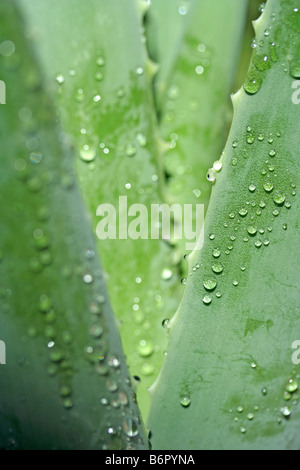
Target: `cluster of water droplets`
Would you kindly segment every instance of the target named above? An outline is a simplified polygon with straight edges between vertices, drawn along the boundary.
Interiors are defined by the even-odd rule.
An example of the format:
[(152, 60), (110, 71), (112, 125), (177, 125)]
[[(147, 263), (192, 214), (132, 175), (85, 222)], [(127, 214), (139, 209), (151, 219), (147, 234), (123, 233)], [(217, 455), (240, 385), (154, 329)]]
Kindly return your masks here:
[[(89, 164), (91, 171), (94, 167), (94, 163), (97, 157), (105, 156), (110, 157), (112, 153), (117, 152), (121, 153), (129, 157), (135, 157), (139, 147), (143, 148), (147, 146), (147, 138), (145, 132), (138, 132), (135, 137), (134, 141), (130, 142), (126, 145), (117, 145), (110, 141), (104, 143), (84, 121), (84, 110), (88, 108), (91, 115), (94, 112), (99, 113), (104, 105), (104, 114), (105, 112), (105, 97), (102, 92), (103, 86), (103, 82), (106, 76), (106, 59), (103, 53), (98, 53), (95, 59), (94, 68), (94, 77), (95, 85), (92, 92), (81, 87), (76, 89), (74, 97), (78, 107), (78, 116), (82, 117), (83, 123), (79, 130), (79, 155), (82, 161)], [(58, 85), (58, 95), (62, 97), (68, 81), (75, 82), (77, 75), (77, 71), (72, 68), (66, 76), (61, 73), (56, 74), (55, 79)], [(117, 102), (123, 100), (127, 93), (126, 89), (122, 85), (115, 90), (115, 98)], [(133, 74), (138, 78), (145, 74), (143, 66), (137, 66)]]
[[(283, 7), (289, 11), (282, 13), (282, 17), (287, 14), (287, 19), (283, 28), (281, 22), (277, 25), (275, 12), (271, 15), (269, 24), (260, 35), (259, 39), (256, 38), (252, 40), (251, 45), (253, 49), (253, 56), (244, 85), (244, 89), (248, 94), (253, 95), (259, 91), (266, 75), (266, 71), (271, 68), (274, 64), (279, 63), (280, 67), (285, 73), (289, 72), (290, 76), (294, 78), (300, 78), (300, 61), (298, 56), (297, 41), (292, 39), (291, 35), (287, 34), (291, 31), (295, 31), (298, 21), (299, 9), (287, 4)], [(264, 7), (259, 9), (262, 14)], [(288, 41), (285, 39), (289, 37)]]
[[(238, 171), (243, 171), (255, 148), (255, 154), (263, 155), (265, 160), (256, 163), (261, 166), (257, 175), (253, 174), (247, 185), (248, 196), (240, 205), (228, 213), (228, 219), (223, 222), (224, 230), (228, 231), (228, 243), (224, 246), (226, 236), (224, 231), (221, 238), (219, 233), (211, 233), (207, 236), (212, 244), (211, 276), (207, 275), (202, 281), (205, 292), (202, 297), (204, 305), (211, 305), (214, 295), (219, 299), (222, 295), (218, 287), (223, 277), (222, 275), (226, 265), (225, 258), (233, 252), (237, 240), (252, 244), (258, 250), (268, 247), (271, 242), (274, 223), (280, 223), (283, 231), (288, 230), (288, 225), (285, 219), (285, 211), (292, 208), (292, 200), (296, 195), (296, 185), (292, 178), (287, 182), (288, 172), (282, 170), (280, 155), (280, 139), (282, 134), (280, 131), (268, 133), (259, 132), (249, 124), (245, 130), (243, 141), (233, 140), (231, 162), (232, 170), (235, 171), (235, 167), (242, 166)], [(219, 159), (208, 172), (207, 179), (214, 183), (218, 173), (222, 168), (222, 159)], [(237, 288), (240, 284), (241, 276), (246, 270), (246, 266), (242, 263), (239, 274), (232, 281), (232, 285)]]

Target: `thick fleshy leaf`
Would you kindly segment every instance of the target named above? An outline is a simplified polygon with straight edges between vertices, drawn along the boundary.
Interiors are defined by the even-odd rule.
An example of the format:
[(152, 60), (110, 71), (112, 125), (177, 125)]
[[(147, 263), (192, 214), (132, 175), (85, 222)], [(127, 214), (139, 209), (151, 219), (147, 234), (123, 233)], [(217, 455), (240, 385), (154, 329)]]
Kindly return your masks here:
[[(94, 232), (102, 218), (96, 215), (98, 205), (111, 204), (119, 217), (119, 197), (126, 197), (128, 209), (135, 204), (143, 204), (150, 215), (151, 205), (162, 203), (161, 188), (162, 181), (159, 160), (161, 144), (157, 134), (155, 115), (150, 84), (154, 66), (148, 59), (140, 31), (141, 25), (141, 15), (135, 1), (89, 0), (89, 7), (80, 0), (49, 1), (31, 0), (19, 0), (28, 25), (28, 37), (32, 40), (43, 71), (49, 92), (56, 94), (56, 103), (60, 121), (72, 140), (77, 154), (76, 168), (84, 198), (89, 209)], [(138, 398), (142, 410), (145, 415), (149, 405), (148, 388), (153, 382), (161, 365), (166, 342), (166, 335), (161, 323), (164, 319), (173, 315), (177, 308), (179, 296), (177, 266), (178, 260), (167, 243), (160, 240), (132, 239), (124, 230), (129, 239), (114, 239), (98, 240), (98, 246), (106, 276), (112, 307), (120, 322), (120, 332), (131, 374), (142, 379), (138, 389)], [(128, 216), (128, 226), (136, 218)]]
[(150, 57), (158, 64), (158, 71), (155, 77), (154, 83), (155, 99), (157, 111), (160, 114), (166, 93), (172, 81), (173, 73), (176, 62), (182, 46), (182, 42), (186, 28), (189, 22), (191, 6), (196, 0), (152, 0), (146, 15), (145, 27), (147, 40), (147, 45)]
[(167, 355), (159, 378), (152, 390), (152, 407), (149, 422), (153, 437), (152, 441), (154, 449), (299, 449), (300, 410), (297, 398), (299, 379), (299, 339), (300, 335), (299, 298), (299, 204), (298, 188), (300, 184), (299, 159), (299, 98), (300, 2), (295, 0), (269, 0), (263, 13), (255, 25), (256, 39), (252, 61), (244, 86), (234, 97), (234, 119), (221, 163), (224, 169), (217, 176), (205, 222), (205, 241), (203, 249), (190, 255), (189, 268), (198, 267), (188, 279), (182, 302), (170, 325)]
[[(1, 355), (0, 375), (0, 448), (5, 449), (146, 449), (147, 443), (122, 351), (119, 335), (111, 311), (93, 237), (74, 176), (71, 148), (66, 138), (57, 127), (51, 101), (44, 90), (40, 72), (23, 33), (23, 23), (10, 0), (3, 0), (0, 5), (0, 29), (1, 33), (0, 76), (6, 87), (6, 104), (0, 106), (1, 156), (0, 193), (2, 202), (0, 238), (1, 256), (0, 270), (1, 288), (0, 327)], [(3, 362), (3, 345), (7, 356)]]

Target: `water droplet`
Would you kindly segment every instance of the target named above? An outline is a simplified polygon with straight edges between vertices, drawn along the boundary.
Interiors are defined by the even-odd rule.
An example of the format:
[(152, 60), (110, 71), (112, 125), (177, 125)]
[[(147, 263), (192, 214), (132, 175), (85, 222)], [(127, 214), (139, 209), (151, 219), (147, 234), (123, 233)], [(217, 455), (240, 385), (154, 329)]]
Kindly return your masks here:
[(257, 228), (251, 225), (251, 227), (250, 225), (247, 229), (248, 234), (249, 232), (249, 235), (254, 236), (257, 232)]
[(253, 420), (254, 416), (254, 414), (252, 413), (248, 413), (247, 416), (248, 421), (249, 420)]
[(285, 407), (282, 407), (280, 411), (281, 411), (282, 415), (286, 418), (288, 418), (291, 414), (291, 409), (287, 406), (283, 406)]
[(290, 63), (290, 75), (294, 78), (300, 78), (300, 60), (295, 60)]
[(195, 71), (197, 75), (202, 75), (204, 71), (204, 67), (202, 65), (198, 65), (197, 67), (196, 65)]
[(239, 214), (240, 216), (245, 217), (248, 213), (248, 212), (245, 208), (241, 208), (243, 209), (240, 209)]
[(293, 379), (289, 379), (289, 380), (286, 386), (286, 390), (291, 393), (292, 393), (298, 390), (298, 384), (297, 380)]
[(139, 66), (141, 67), (137, 67), (136, 70), (136, 74), (139, 76), (143, 75), (144, 71), (143, 67)]
[(109, 435), (114, 435), (116, 434), (116, 430), (111, 426), (109, 427), (108, 427), (107, 431)]
[(191, 403), (191, 401), (190, 397), (186, 395), (187, 396), (183, 396), (180, 401), (180, 404), (185, 408), (189, 407)]
[(273, 63), (276, 63), (278, 60), (276, 48), (276, 44), (274, 42), (270, 44), (269, 48), (270, 54), (270, 58)]
[(183, 16), (185, 16), (187, 14), (188, 10), (188, 9), (187, 5), (183, 4), (184, 5), (179, 6), (178, 11), (179, 14)]
[(95, 78), (97, 81), (102, 81), (104, 77), (103, 73), (99, 71), (97, 73), (96, 71)]
[(136, 137), (136, 140), (138, 144), (142, 147), (145, 147), (147, 144), (147, 139), (144, 134), (140, 133), (138, 133)]
[(282, 205), (285, 201), (285, 196), (278, 191), (275, 192), (277, 193), (275, 193), (273, 198), (274, 202), (278, 205)]
[(60, 85), (64, 83), (65, 79), (63, 75), (61, 74), (57, 74), (55, 78), (57, 83)]
[(258, 249), (259, 248), (263, 245), (262, 244), (261, 240), (257, 240), (255, 243), (255, 245)]
[(289, 392), (285, 390), (283, 393), (283, 399), (287, 401), (288, 401), (290, 400), (292, 396)]
[(214, 169), (210, 169), (207, 173), (206, 177), (208, 181), (212, 182), (213, 184), (216, 180), (216, 173)]
[(65, 398), (63, 401), (63, 404), (64, 408), (69, 409), (71, 409), (74, 405), (73, 401), (69, 398)]
[(216, 258), (218, 258), (221, 254), (221, 253), (220, 249), (213, 249), (212, 251), (212, 255)]
[(173, 274), (172, 270), (167, 268), (166, 268), (162, 270), (161, 278), (164, 280), (170, 280), (172, 278)]
[(83, 277), (83, 279), (84, 283), (89, 284), (91, 284), (93, 282), (93, 278), (91, 274), (85, 274)]
[(99, 325), (93, 325), (90, 329), (89, 331), (92, 337), (97, 338), (101, 337), (101, 336), (103, 332), (103, 328)]
[(245, 91), (249, 94), (256, 94), (259, 90), (260, 89), (262, 84), (262, 80), (261, 76), (253, 71), (247, 75), (244, 85), (244, 87)]
[(202, 300), (204, 301), (202, 302), (206, 305), (209, 305), (212, 301), (211, 297), (207, 295), (205, 295)]
[(206, 48), (205, 44), (199, 43), (201, 44), (198, 44), (197, 48), (198, 52), (202, 53), (205, 52)]
[(133, 157), (136, 153), (137, 150), (135, 146), (131, 144), (128, 144), (126, 147), (126, 155), (129, 157)]
[(96, 152), (95, 148), (91, 148), (89, 145), (85, 145), (80, 149), (79, 153), (82, 160), (86, 162), (90, 162), (94, 160), (96, 156)]
[(65, 385), (63, 385), (60, 390), (60, 393), (62, 397), (67, 397), (71, 395), (71, 388), (69, 386)]
[(276, 155), (276, 152), (273, 148), (269, 153), (270, 156), (273, 157)]
[(105, 64), (105, 60), (103, 56), (101, 55), (99, 55), (96, 60), (96, 65), (99, 67), (103, 67)]
[(39, 304), (39, 308), (41, 312), (45, 313), (49, 311), (52, 305), (51, 299), (46, 295), (41, 295)]
[(222, 169), (222, 163), (219, 159), (218, 161), (215, 161), (213, 165), (213, 169), (217, 172), (220, 172)]
[(222, 273), (223, 269), (224, 269), (222, 264), (220, 263), (215, 263), (212, 265), (212, 269), (214, 273), (218, 274)]
[(53, 362), (58, 363), (62, 361), (64, 356), (62, 352), (58, 350), (54, 351), (52, 351), (50, 355), (50, 360)]
[(76, 93), (76, 94), (75, 98), (78, 103), (82, 103), (84, 101), (85, 97), (84, 93), (82, 89), (78, 89)]
[(125, 406), (127, 406), (129, 401), (128, 402), (128, 397), (126, 393), (122, 391), (120, 391), (118, 395), (119, 399), (120, 405)]
[(217, 285), (217, 282), (213, 279), (208, 279), (204, 281), (203, 284), (206, 290), (211, 291), (215, 289)]
[(120, 362), (118, 358), (114, 356), (111, 356), (109, 357), (107, 362), (109, 367), (116, 369), (118, 369), (120, 366)]
[(101, 96), (100, 95), (96, 95), (93, 97), (93, 101), (96, 102), (102, 101), (101, 100)]
[(254, 192), (256, 189), (256, 187), (253, 183), (249, 185), (249, 190), (250, 192)]
[(149, 357), (152, 355), (153, 351), (153, 346), (150, 341), (141, 340), (138, 347), (138, 352), (141, 357)]
[(272, 191), (274, 186), (273, 185), (271, 182), (266, 182), (263, 186), (263, 187), (266, 192), (270, 192)]
[(265, 397), (267, 394), (267, 389), (268, 388), (264, 387), (262, 389), (262, 393)]
[(261, 54), (255, 54), (253, 58), (253, 64), (256, 68), (257, 70), (262, 71), (266, 70), (270, 68), (270, 62), (267, 55)]
[(126, 417), (124, 422), (123, 425), (123, 429), (126, 435), (131, 438), (137, 436), (139, 432), (138, 431), (138, 427), (134, 419), (130, 417)]

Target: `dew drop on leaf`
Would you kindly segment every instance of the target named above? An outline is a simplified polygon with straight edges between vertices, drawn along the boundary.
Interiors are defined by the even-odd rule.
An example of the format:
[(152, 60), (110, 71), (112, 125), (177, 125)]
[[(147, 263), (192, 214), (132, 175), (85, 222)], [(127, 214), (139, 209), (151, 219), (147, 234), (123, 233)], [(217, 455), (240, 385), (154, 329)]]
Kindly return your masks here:
[(252, 95), (257, 93), (261, 87), (262, 83), (262, 79), (258, 73), (251, 72), (248, 76), (247, 76), (244, 84), (244, 88), (247, 93)]
[(272, 191), (274, 186), (273, 185), (271, 182), (266, 182), (263, 186), (265, 191), (267, 192), (271, 192)]
[(191, 403), (191, 401), (190, 397), (186, 395), (187, 396), (183, 396), (180, 401), (180, 404), (185, 408), (189, 407)]
[(91, 162), (95, 159), (96, 155), (96, 152), (94, 148), (92, 148), (88, 145), (85, 145), (80, 149), (79, 154), (82, 160), (86, 162)]
[(282, 205), (283, 204), (285, 200), (285, 196), (279, 192), (276, 192), (273, 198), (274, 202), (278, 205)]
[(212, 266), (212, 271), (217, 274), (218, 274), (222, 273), (223, 269), (224, 269), (222, 264), (220, 263), (214, 263)]
[(251, 227), (250, 225), (247, 229), (247, 232), (252, 236), (254, 236), (257, 232), (257, 228), (251, 225)]
[(131, 438), (134, 437), (136, 437), (138, 434), (138, 427), (134, 419), (130, 417), (126, 417), (123, 424), (123, 429), (126, 435)]
[(298, 384), (297, 380), (293, 379), (289, 379), (289, 380), (286, 386), (286, 390), (291, 393), (296, 392), (298, 388)]
[(209, 295), (205, 295), (202, 300), (204, 301), (202, 302), (206, 305), (209, 305), (212, 301), (211, 297)]
[(294, 78), (300, 78), (300, 60), (295, 60), (290, 63), (290, 75)]
[(65, 79), (63, 75), (61, 74), (57, 74), (55, 78), (57, 83), (60, 85), (64, 83)]
[(211, 291), (215, 289), (217, 285), (217, 282), (213, 279), (208, 279), (204, 281), (203, 284), (206, 290)]

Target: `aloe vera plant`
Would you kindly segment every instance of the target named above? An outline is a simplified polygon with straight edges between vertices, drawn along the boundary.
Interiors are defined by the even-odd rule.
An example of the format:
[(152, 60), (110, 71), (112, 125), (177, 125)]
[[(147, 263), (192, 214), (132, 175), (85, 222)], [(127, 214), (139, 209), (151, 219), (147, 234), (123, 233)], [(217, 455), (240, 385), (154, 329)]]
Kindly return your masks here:
[[(2, 165), (0, 191), (3, 201), (10, 193), (10, 203), (2, 208), (0, 243), (1, 301), (0, 321), (0, 373), (0, 448), (148, 449), (147, 433), (150, 429), (152, 449), (298, 449), (299, 411), (297, 400), (299, 374), (293, 348), (299, 338), (298, 301), (298, 165), (299, 39), (300, 21), (299, 0), (269, 0), (255, 26), (251, 63), (243, 86), (233, 97), (233, 120), (225, 148), (220, 158), (231, 116), (229, 98), (233, 84), (239, 83), (251, 49), (245, 29), (248, 1), (220, 0), (213, 6), (210, 0), (181, 1), (89, 0), (88, 6), (78, 0), (4, 0), (0, 7), (0, 77), (8, 95), (0, 98)], [(108, 204), (120, 215), (120, 195), (130, 205), (140, 203), (150, 212), (153, 204), (209, 204), (204, 224), (204, 246), (189, 253), (185, 288), (180, 283), (185, 240), (101, 238), (99, 220)], [(249, 46), (239, 58), (244, 36)], [(4, 345), (6, 349), (6, 365), (1, 365)], [(136, 377), (141, 377), (136, 399)]]

